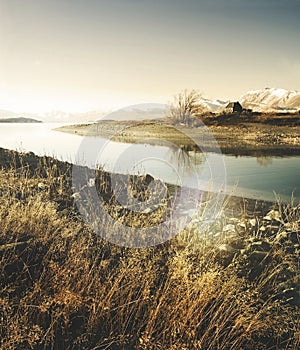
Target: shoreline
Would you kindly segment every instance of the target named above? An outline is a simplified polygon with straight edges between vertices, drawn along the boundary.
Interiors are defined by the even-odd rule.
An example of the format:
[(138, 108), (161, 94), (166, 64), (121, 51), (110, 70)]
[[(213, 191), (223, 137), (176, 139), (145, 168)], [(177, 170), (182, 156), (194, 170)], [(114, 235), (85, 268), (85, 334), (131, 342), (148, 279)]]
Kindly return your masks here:
[[(17, 169), (27, 169), (30, 178), (38, 171), (44, 174), (43, 167), (50, 165), (55, 167), (58, 172), (64, 173), (64, 177), (68, 180), (68, 189), (66, 192), (68, 196), (72, 196), (73, 191), (71, 188), (72, 170), (73, 164), (65, 161), (61, 161), (49, 156), (38, 156), (31, 152), (19, 152), (7, 149), (0, 148), (0, 169), (10, 170), (13, 166)], [(237, 216), (234, 212), (243, 210), (246, 208), (252, 214), (254, 213), (260, 216), (264, 216), (268, 211), (276, 205), (276, 201), (263, 200), (245, 197), (229, 194), (223, 194), (224, 202), (227, 202), (227, 209), (232, 215)], [(91, 177), (95, 176), (95, 170), (84, 166), (75, 165), (79, 168), (83, 169), (90, 174)], [(168, 188), (176, 190), (177, 186), (168, 183), (164, 183)], [(137, 175), (131, 175), (117, 174), (120, 176), (126, 178), (129, 176), (131, 178), (137, 178)], [(103, 174), (108, 177), (112, 174), (104, 170)], [(201, 191), (207, 196), (210, 192)], [(149, 176), (145, 174), (139, 177)]]
[[(69, 133), (81, 136), (97, 136), (107, 138), (117, 142), (132, 143), (151, 143), (162, 144), (171, 143), (186, 150), (212, 152), (219, 149), (222, 153), (240, 156), (283, 156), (300, 155), (300, 126), (288, 125), (275, 126), (271, 124), (246, 122), (238, 124), (207, 125), (207, 128), (197, 127), (173, 126), (161, 121), (144, 121), (140, 122), (134, 121), (103, 121), (93, 124), (84, 124), (63, 126), (55, 129), (57, 131)], [(200, 151), (197, 144), (201, 146)]]

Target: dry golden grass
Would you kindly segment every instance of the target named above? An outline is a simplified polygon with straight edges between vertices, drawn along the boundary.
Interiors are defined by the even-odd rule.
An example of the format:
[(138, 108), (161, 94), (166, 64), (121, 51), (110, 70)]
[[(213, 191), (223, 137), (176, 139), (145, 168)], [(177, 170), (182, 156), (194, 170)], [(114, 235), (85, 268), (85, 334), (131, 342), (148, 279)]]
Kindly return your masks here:
[[(77, 213), (72, 201), (68, 173), (59, 171), (59, 163), (51, 163), (45, 158), (37, 168), (29, 169), (25, 166), (0, 171), (0, 321), (0, 339), (1, 349), (169, 349), (221, 349), (299, 349), (299, 309), (278, 298), (277, 284), (299, 275), (299, 262), (278, 245), (273, 244), (263, 271), (256, 278), (248, 278), (241, 258), (235, 257), (225, 265), (213, 243), (209, 244), (193, 229), (187, 230), (171, 241), (156, 247), (136, 250), (117, 247), (105, 242), (88, 228)], [(281, 271), (286, 264), (296, 272), (290, 276), (284, 276)], [(249, 239), (246, 232), (241, 241)]]

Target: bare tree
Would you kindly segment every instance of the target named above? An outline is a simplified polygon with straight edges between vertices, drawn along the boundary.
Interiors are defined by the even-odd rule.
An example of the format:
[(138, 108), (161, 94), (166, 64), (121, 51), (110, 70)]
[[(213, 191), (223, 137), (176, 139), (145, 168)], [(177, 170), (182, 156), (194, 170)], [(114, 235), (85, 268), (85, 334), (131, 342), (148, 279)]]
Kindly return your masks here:
[(198, 91), (194, 90), (189, 91), (185, 90), (174, 96), (173, 102), (169, 104), (169, 107), (167, 112), (167, 116), (169, 117), (176, 123), (190, 124), (193, 120), (198, 118), (206, 112), (208, 111), (202, 103), (201, 105), (201, 95)]

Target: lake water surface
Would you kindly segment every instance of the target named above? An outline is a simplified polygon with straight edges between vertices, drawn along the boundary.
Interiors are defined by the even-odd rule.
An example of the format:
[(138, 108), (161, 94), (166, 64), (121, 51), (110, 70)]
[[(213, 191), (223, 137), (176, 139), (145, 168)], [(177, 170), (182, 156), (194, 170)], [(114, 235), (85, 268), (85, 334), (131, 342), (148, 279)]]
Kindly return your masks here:
[(292, 195), (299, 201), (300, 193), (300, 156), (284, 157), (266, 157), (260, 158), (245, 156), (236, 156), (217, 154), (201, 154), (193, 152), (185, 153), (175, 146), (148, 144), (133, 144), (114, 142), (98, 137), (92, 137), (84, 138), (80, 136), (54, 131), (53, 129), (64, 124), (53, 124), (49, 123), (37, 124), (18, 124), (0, 123), (0, 147), (20, 151), (31, 151), (38, 155), (50, 155), (62, 160), (93, 167), (97, 164), (103, 166), (106, 170), (118, 173), (129, 173), (133, 174), (148, 173), (167, 182), (182, 185), (217, 191), (223, 190), (227, 193), (231, 192), (235, 195), (259, 199), (275, 200), (275, 193), (284, 201), (289, 201)]

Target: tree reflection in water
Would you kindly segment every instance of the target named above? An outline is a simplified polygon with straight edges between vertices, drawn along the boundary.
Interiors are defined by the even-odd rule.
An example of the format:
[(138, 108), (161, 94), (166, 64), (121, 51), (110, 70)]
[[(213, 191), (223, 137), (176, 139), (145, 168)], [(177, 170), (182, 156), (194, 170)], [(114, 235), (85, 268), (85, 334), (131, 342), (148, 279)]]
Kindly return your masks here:
[(206, 159), (205, 158), (205, 154), (195, 145), (184, 145), (178, 146), (173, 144), (168, 147), (168, 156), (171, 163), (178, 169), (178, 173), (181, 177), (195, 175), (197, 175), (193, 173), (200, 171), (200, 166), (204, 164)]
[(264, 167), (268, 167), (267, 166), (272, 164), (273, 160), (273, 158), (268, 156), (257, 156), (256, 159), (257, 163), (262, 166)]

